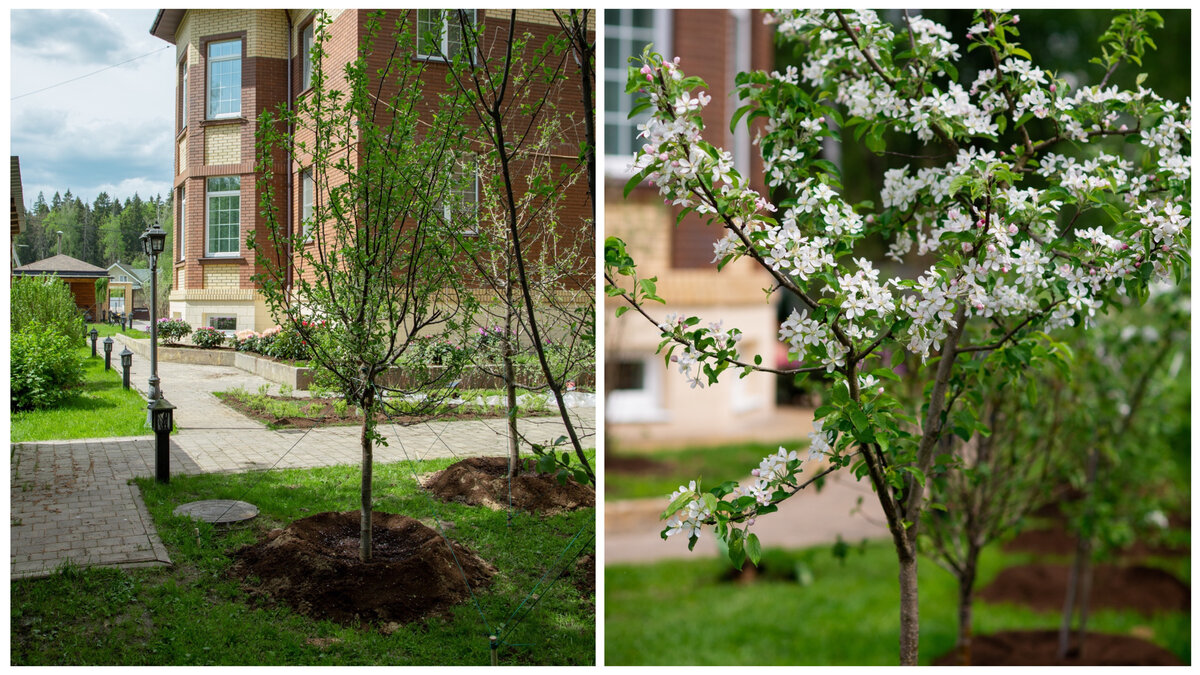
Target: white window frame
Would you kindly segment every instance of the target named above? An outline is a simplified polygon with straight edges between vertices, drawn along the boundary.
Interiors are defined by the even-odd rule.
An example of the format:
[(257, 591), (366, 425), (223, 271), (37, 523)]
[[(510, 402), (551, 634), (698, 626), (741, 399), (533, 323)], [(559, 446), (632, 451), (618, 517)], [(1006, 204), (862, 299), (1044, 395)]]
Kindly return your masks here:
[[(477, 9), (461, 9), (457, 10), (441, 9), (418, 9), (416, 22), (417, 30), (417, 45), (416, 52), (418, 58), (436, 60), (452, 60), (458, 52), (450, 53), (450, 28), (451, 11), (469, 12), (470, 22), (473, 26), (477, 20)], [(422, 28), (422, 22), (431, 23), (428, 18), (422, 19), (422, 13), (439, 12), (439, 53), (424, 53), (422, 49), (423, 45), (425, 32)], [(459, 24), (457, 15), (453, 15), (454, 26), (458, 28)], [(461, 33), (460, 27), (459, 39), (460, 43), (465, 43), (465, 38)], [(464, 45), (460, 44), (460, 50)]]
[(109, 312), (115, 312), (124, 313), (125, 309), (125, 297), (123, 292), (118, 295), (112, 295), (110, 292), (109, 299)]
[(186, 129), (188, 122), (188, 97), (187, 93), (188, 73), (188, 63), (186, 58), (183, 63), (183, 69), (181, 81), (181, 129)]
[[(242, 99), (241, 95), (242, 75), (242, 38), (236, 38), (231, 40), (220, 40), (207, 43), (206, 52), (207, 59), (206, 68), (207, 72), (206, 81), (206, 110), (208, 119), (236, 118), (241, 116), (241, 109)], [(215, 112), (213, 95), (214, 91), (213, 69), (216, 64), (223, 64), (232, 61), (237, 61), (236, 80), (236, 87), (230, 87), (236, 90), (236, 98), (228, 99), (236, 104), (236, 109), (222, 112)], [(212, 54), (214, 47), (236, 43), (238, 47), (233, 54), (214, 57)], [(217, 101), (218, 107), (221, 101)]]
[[(240, 248), (241, 242), (240, 217), (241, 195), (241, 176), (215, 176), (206, 178), (205, 183), (205, 256), (210, 258), (231, 257), (238, 257), (242, 254)], [(212, 200), (216, 198), (237, 197), (237, 209), (233, 210), (237, 214), (236, 233), (234, 240), (238, 246), (232, 251), (214, 251), (211, 233), (213, 209)], [(238, 190), (224, 190), (214, 191), (210, 189), (210, 181), (226, 178), (234, 178), (238, 180)], [(228, 225), (226, 222), (218, 225)]]
[(315, 181), (312, 174), (312, 167), (300, 171), (301, 199), (301, 211), (302, 233), (305, 238), (306, 243), (312, 241), (312, 223), (315, 201)]
[(669, 412), (663, 408), (663, 369), (657, 357), (652, 355), (640, 357), (626, 355), (612, 357), (614, 362), (641, 362), (643, 375), (642, 386), (638, 388), (611, 390), (606, 398), (605, 407), (605, 417), (607, 422), (616, 423), (659, 423), (669, 421)]
[(311, 51), (314, 44), (315, 32), (315, 20), (301, 30), (300, 41), (301, 67), (301, 92), (311, 88), (312, 84), (313, 65)]
[[(605, 61), (604, 74), (605, 98), (603, 123), (604, 129), (605, 172), (608, 177), (626, 179), (634, 175), (630, 170), (636, 148), (618, 148), (616, 153), (609, 153), (608, 126), (616, 126), (621, 133), (626, 135), (639, 124), (639, 120), (628, 120), (628, 111), (633, 108), (635, 97), (624, 93), (630, 56), (641, 56), (640, 48), (635, 55), (631, 50), (618, 49), (616, 66), (608, 68), (610, 40), (614, 40), (621, 46), (650, 37), (655, 51), (667, 57), (671, 56), (672, 9), (653, 9), (652, 27), (640, 28), (627, 25), (608, 23), (610, 12), (618, 13), (618, 21), (630, 21), (633, 9), (605, 9)], [(608, 96), (607, 89), (610, 83), (615, 84), (619, 93), (616, 97)], [(648, 117), (650, 112), (645, 110), (640, 117)]]
[[(440, 206), (444, 220), (449, 225), (454, 225), (454, 205), (459, 202), (459, 197), (471, 196), (471, 202), (476, 226), (470, 227), (465, 227), (460, 230), (460, 234), (472, 236), (478, 234), (479, 192), (480, 181), (477, 167), (460, 165), (455, 170), (452, 185), (448, 186), (448, 191), (457, 198), (450, 200), (443, 200)], [(472, 183), (470, 188), (466, 190), (459, 190), (455, 188), (469, 170), (472, 176)]]
[(182, 261), (186, 259), (186, 247), (187, 201), (186, 186), (180, 186), (179, 191), (179, 196), (180, 210), (177, 229), (179, 244), (179, 249), (178, 260)]
[[(206, 314), (204, 317), (204, 326), (213, 328), (221, 332), (228, 337), (234, 335), (237, 331), (238, 319), (237, 315), (223, 314)], [(214, 322), (219, 319), (232, 319), (234, 323), (234, 328), (230, 329), (220, 329), (215, 327)]]

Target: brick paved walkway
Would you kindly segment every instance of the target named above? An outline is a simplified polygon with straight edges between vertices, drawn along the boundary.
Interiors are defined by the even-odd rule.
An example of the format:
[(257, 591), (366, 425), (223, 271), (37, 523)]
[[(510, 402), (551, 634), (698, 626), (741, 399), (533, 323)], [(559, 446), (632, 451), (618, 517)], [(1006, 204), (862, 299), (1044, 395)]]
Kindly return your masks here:
[[(78, 564), (132, 567), (168, 564), (170, 560), (153, 527), (137, 487), (130, 482), (131, 477), (154, 475), (153, 439), (143, 437), (13, 444), (10, 466), (11, 571), (13, 579), (49, 574), (68, 559)], [(248, 471), (273, 468), (300, 468), (358, 463), (361, 458), (358, 427), (273, 431), (221, 404), (211, 393), (240, 386), (254, 392), (268, 381), (235, 368), (159, 363), (165, 397), (178, 408), (175, 419), (182, 429), (171, 437), (171, 474)], [(405, 427), (382, 427), (390, 446), (375, 449), (375, 462), (382, 463), (404, 460), (507, 454), (503, 419), (469, 421), (433, 422)], [(533, 442), (548, 442), (564, 433), (560, 420), (552, 417), (521, 420), (520, 429)], [(135, 358), (130, 380), (144, 395), (149, 371), (146, 361)], [(576, 426), (588, 434), (595, 430), (594, 408), (573, 410)]]

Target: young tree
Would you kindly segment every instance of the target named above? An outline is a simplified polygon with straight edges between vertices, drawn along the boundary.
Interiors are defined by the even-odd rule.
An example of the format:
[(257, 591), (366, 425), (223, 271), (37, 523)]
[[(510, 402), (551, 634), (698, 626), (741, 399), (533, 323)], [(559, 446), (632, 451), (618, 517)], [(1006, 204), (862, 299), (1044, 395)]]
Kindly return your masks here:
[[(806, 65), (780, 72), (739, 74), (740, 95), (748, 101), (731, 122), (746, 121), (757, 140), (776, 201), (757, 193), (733, 167), (731, 154), (704, 141), (701, 111), (710, 99), (699, 79), (685, 77), (678, 63), (648, 52), (630, 70), (627, 90), (648, 94), (636, 111), (651, 109), (629, 186), (650, 179), (667, 201), (708, 217), (728, 232), (713, 248), (718, 267), (748, 257), (771, 275), (770, 293), (791, 292), (803, 306), (782, 323), (780, 334), (798, 368), (774, 369), (739, 353), (740, 330), (692, 317), (651, 318), (643, 303), (657, 298), (654, 280), (637, 277), (635, 262), (619, 239), (605, 242), (608, 291), (661, 327), (661, 348), (696, 387), (713, 383), (727, 370), (802, 374), (824, 370), (833, 378), (825, 404), (817, 410), (809, 455), (869, 478), (886, 517), (900, 571), (900, 663), (916, 665), (919, 639), (917, 535), (942, 437), (952, 432), (970, 437), (987, 426), (952, 392), (977, 388), (963, 362), (988, 351), (1014, 368), (1031, 363), (1039, 333), (1089, 321), (1117, 293), (1144, 299), (1151, 279), (1180, 273), (1189, 258), (1190, 160), (1185, 154), (1191, 111), (1140, 86), (1135, 92), (1108, 88), (1108, 77), (1125, 61), (1139, 62), (1159, 15), (1141, 10), (1116, 15), (1097, 61), (1107, 72), (1097, 85), (1072, 90), (1068, 83), (1038, 68), (1016, 41), (1018, 16), (979, 10), (968, 33), (969, 50), (981, 49), (993, 64), (966, 87), (956, 81), (959, 49), (942, 25), (907, 14), (902, 27), (882, 22), (873, 11), (794, 11), (774, 16), (780, 38), (802, 50)], [(751, 485), (683, 486), (671, 496), (664, 536), (683, 533), (693, 545), (703, 526), (712, 525), (736, 562), (759, 557), (761, 544), (749, 529), (756, 518), (810, 483), (799, 480), (802, 458), (783, 447), (760, 464)], [(886, 152), (889, 133), (910, 134), (933, 147), (918, 169), (902, 166), (887, 171), (878, 208), (871, 202), (850, 205), (839, 196), (842, 179), (836, 166), (821, 157), (822, 140), (851, 132), (874, 153)], [(883, 353), (916, 369), (926, 387), (921, 407), (908, 410), (883, 382), (898, 379)], [(889, 244), (888, 256), (926, 266), (917, 277), (881, 279), (881, 271), (860, 253), (868, 237)], [(939, 166), (931, 161), (944, 152), (953, 159)]]
[[(360, 560), (371, 559), (372, 465), (374, 444), (385, 442), (374, 418), (380, 410), (395, 411), (402, 398), (385, 399), (383, 393), (416, 390), (429, 395), (417, 402), (406, 401), (406, 413), (432, 410), (441, 400), (433, 388), (446, 384), (447, 375), (421, 377), (417, 382), (384, 385), (383, 377), (423, 333), (443, 327), (454, 318), (463, 291), (454, 262), (454, 236), (462, 224), (447, 221), (440, 206), (462, 192), (453, 167), (465, 151), (461, 104), (455, 95), (435, 96), (427, 90), (422, 79), (428, 61), (412, 59), (414, 11), (401, 11), (390, 31), (383, 28), (388, 16), (381, 12), (369, 17), (358, 51), (339, 73), (332, 70), (327, 49), (329, 17), (318, 16), (312, 55), (312, 89), (289, 107), (261, 117), (258, 135), (261, 205), (269, 228), (265, 241), (248, 238), (266, 272), (256, 276), (273, 314), (299, 332), (311, 348), (313, 361), (333, 378), (344, 397), (363, 411), (362, 436)], [(316, 187), (311, 217), (293, 231), (287, 231), (272, 179), (276, 166), (287, 166), (284, 154), (309, 170)]]

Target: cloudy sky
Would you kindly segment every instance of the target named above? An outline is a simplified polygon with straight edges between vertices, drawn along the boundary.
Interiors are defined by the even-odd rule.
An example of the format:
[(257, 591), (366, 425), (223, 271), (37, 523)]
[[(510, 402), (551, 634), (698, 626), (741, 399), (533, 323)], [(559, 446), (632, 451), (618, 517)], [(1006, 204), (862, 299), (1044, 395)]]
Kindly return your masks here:
[[(48, 201), (55, 191), (72, 193), (90, 202), (103, 190), (123, 200), (137, 193), (145, 197), (169, 192), (173, 173), (174, 47), (148, 34), (157, 10), (151, 9), (101, 10), (52, 9), (48, 10), (12, 10), (10, 16), (11, 71), (9, 97), (11, 154), (20, 156), (23, 190), (28, 207), (42, 190)], [(94, 72), (132, 59), (137, 59), (99, 72)]]

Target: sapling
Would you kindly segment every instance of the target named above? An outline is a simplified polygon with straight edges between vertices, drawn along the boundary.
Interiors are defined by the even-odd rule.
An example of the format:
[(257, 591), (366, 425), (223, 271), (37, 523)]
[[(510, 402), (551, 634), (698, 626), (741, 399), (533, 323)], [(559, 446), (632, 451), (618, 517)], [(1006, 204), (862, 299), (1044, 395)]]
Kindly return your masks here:
[[(778, 72), (740, 73), (738, 93), (746, 103), (730, 121), (749, 125), (776, 199), (752, 189), (728, 152), (704, 140), (702, 111), (711, 100), (701, 79), (686, 76), (678, 59), (667, 60), (648, 49), (629, 70), (627, 91), (646, 95), (631, 114), (650, 109), (626, 191), (647, 180), (683, 214), (695, 212), (727, 231), (713, 247), (717, 269), (747, 258), (769, 275), (768, 295), (789, 293), (801, 304), (779, 327), (793, 368), (770, 368), (762, 355), (742, 355), (739, 328), (693, 316), (652, 317), (645, 303), (659, 299), (655, 279), (639, 277), (633, 256), (619, 239), (606, 240), (606, 290), (661, 328), (660, 352), (697, 388), (714, 384), (729, 370), (745, 375), (754, 370), (795, 375), (824, 371), (831, 377), (824, 404), (817, 409), (807, 458), (787, 447), (764, 459), (747, 485), (690, 483), (671, 494), (663, 537), (683, 534), (693, 546), (706, 526), (725, 542), (735, 563), (761, 556), (753, 521), (815, 480), (801, 475), (822, 459), (821, 474), (846, 467), (870, 480), (884, 513), (900, 568), (900, 663), (917, 664), (918, 642), (917, 534), (926, 502), (926, 482), (947, 433), (970, 437), (987, 426), (957, 392), (976, 387), (961, 364), (988, 351), (1014, 368), (1030, 363), (1041, 334), (1089, 322), (1117, 296), (1145, 299), (1150, 281), (1180, 273), (1188, 258), (1190, 210), (1189, 106), (1165, 100), (1142, 86), (1131, 92), (1108, 86), (1109, 76), (1125, 61), (1139, 62), (1158, 14), (1139, 10), (1117, 15), (1102, 57), (1106, 72), (1097, 85), (1076, 87), (1036, 66), (1015, 40), (1019, 16), (980, 10), (966, 36), (967, 50), (983, 49), (993, 64), (970, 83), (957, 82), (960, 47), (942, 25), (908, 14), (898, 28), (869, 11), (793, 10), (772, 15), (780, 40), (797, 45), (805, 64)], [(881, 155), (895, 134), (913, 136), (950, 161), (887, 170), (877, 203), (846, 203), (838, 166), (821, 157), (823, 140), (848, 141), (850, 135)], [(915, 370), (925, 385), (922, 403), (910, 410), (889, 389), (900, 360)], [(916, 275), (888, 276), (860, 251), (866, 238), (883, 240), (890, 258), (921, 266)]]

